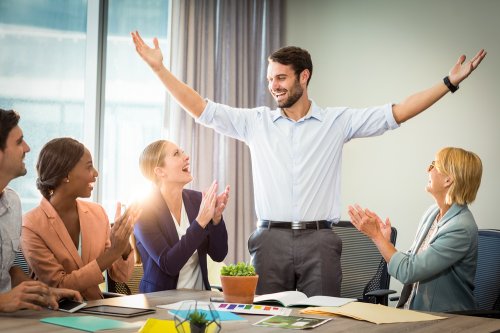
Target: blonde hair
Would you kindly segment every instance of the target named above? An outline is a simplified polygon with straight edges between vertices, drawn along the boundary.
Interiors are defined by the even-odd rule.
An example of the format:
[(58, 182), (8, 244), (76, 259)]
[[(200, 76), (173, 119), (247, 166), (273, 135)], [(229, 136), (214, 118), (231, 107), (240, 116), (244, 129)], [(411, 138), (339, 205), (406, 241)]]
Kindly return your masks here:
[(477, 192), (480, 186), (482, 174), (482, 162), (478, 155), (472, 152), (459, 148), (451, 147), (447, 147), (440, 150), (437, 154), (436, 168), (440, 172), (452, 178), (453, 181), (447, 193), (445, 200), (446, 204), (451, 204), (456, 203), (462, 205), (471, 203), (475, 200)]
[(158, 179), (155, 173), (155, 167), (162, 166), (167, 152), (166, 147), (169, 142), (166, 140), (158, 140), (148, 145), (143, 151), (140, 156), (139, 162), (139, 166), (142, 174), (146, 178), (158, 186)]

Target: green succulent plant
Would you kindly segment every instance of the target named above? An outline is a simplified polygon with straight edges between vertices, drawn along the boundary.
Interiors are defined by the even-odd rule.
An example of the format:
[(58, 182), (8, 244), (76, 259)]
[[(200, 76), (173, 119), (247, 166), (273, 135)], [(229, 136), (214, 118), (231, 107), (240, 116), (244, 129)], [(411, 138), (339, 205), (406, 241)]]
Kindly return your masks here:
[(201, 326), (205, 325), (208, 321), (206, 318), (206, 313), (195, 310), (196, 311), (191, 312), (188, 316), (189, 321), (193, 324), (197, 326)]
[(221, 275), (226, 276), (255, 276), (256, 274), (255, 269), (253, 265), (242, 262), (238, 262), (237, 264), (232, 264), (221, 268)]

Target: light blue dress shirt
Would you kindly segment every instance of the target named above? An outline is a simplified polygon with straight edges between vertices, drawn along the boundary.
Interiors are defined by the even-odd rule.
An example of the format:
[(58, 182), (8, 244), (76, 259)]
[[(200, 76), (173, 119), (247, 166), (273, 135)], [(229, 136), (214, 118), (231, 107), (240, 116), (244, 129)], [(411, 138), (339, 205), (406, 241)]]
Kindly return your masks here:
[(339, 107), (322, 109), (313, 102), (307, 115), (297, 121), (291, 120), (283, 114), (281, 109), (271, 110), (268, 106), (250, 109), (234, 108), (209, 101), (197, 122), (213, 129), (220, 133), (245, 142), (250, 148), (251, 153), (256, 214), (259, 219), (282, 221), (306, 221), (321, 220), (338, 221), (340, 217), (340, 175), (343, 144), (354, 138), (380, 135), (386, 131), (398, 127), (392, 113), (392, 104), (362, 109)]

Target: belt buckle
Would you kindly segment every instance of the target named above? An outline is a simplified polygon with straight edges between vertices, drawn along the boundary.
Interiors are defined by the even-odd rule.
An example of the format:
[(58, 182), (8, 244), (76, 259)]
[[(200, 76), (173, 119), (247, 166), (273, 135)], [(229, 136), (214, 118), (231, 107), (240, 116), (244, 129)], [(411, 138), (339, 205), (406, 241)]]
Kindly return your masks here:
[(292, 221), (291, 224), (291, 229), (294, 230), (302, 230), (306, 229), (306, 224), (299, 221)]

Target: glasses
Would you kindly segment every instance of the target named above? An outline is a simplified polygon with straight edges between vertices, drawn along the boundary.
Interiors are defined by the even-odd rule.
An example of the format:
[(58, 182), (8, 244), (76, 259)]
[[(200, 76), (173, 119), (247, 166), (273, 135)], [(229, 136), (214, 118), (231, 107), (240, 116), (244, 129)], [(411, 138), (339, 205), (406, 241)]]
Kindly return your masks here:
[(432, 161), (428, 167), (427, 171), (429, 172), (436, 167), (435, 162), (436, 161)]

